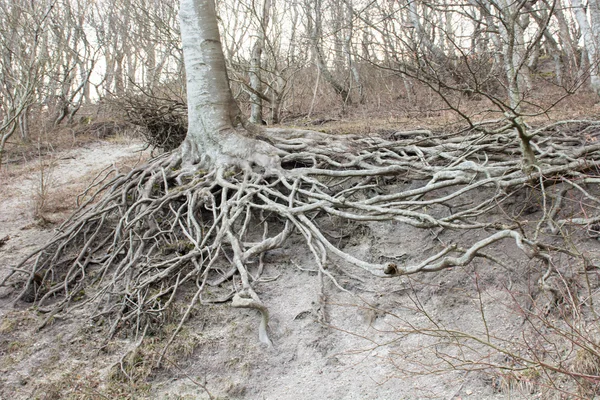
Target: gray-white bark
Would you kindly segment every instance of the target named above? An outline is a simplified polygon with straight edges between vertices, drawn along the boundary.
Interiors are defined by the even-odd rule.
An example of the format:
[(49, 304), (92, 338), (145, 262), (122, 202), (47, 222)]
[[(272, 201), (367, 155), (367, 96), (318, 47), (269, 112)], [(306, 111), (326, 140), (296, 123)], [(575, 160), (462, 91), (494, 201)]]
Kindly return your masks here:
[(592, 89), (600, 96), (600, 78), (598, 74), (598, 47), (591, 27), (588, 21), (586, 13), (581, 0), (572, 0), (572, 8), (575, 18), (580, 29), (588, 57), (589, 65), (589, 73)]
[(351, 103), (349, 88), (337, 80), (329, 69), (326, 62), (321, 42), (323, 37), (322, 30), (322, 18), (321, 14), (322, 10), (322, 4), (321, 0), (315, 0), (314, 3), (307, 0), (305, 0), (305, 7), (307, 11), (314, 7), (314, 14), (307, 17), (307, 30), (310, 37), (311, 45), (311, 49), (313, 54), (313, 58), (324, 80), (329, 83), (337, 94), (341, 97), (343, 106)]
[(252, 54), (250, 70), (250, 85), (253, 91), (250, 95), (251, 101), (251, 111), (250, 122), (257, 124), (261, 124), (263, 120), (262, 109), (263, 106), (260, 94), (263, 90), (262, 85), (261, 71), (262, 67), (262, 56), (265, 43), (265, 38), (266, 32), (269, 22), (269, 16), (271, 4), (270, 0), (263, 0), (262, 11), (259, 21), (259, 25), (255, 42), (252, 50)]
[(188, 134), (181, 148), (184, 163), (188, 165), (237, 165), (249, 169), (253, 163), (267, 169), (278, 165), (278, 158), (273, 147), (267, 143), (255, 138), (251, 132), (243, 126), (242, 116), (230, 90), (225, 59), (221, 45), (214, 0), (181, 0), (180, 17), (181, 32), (187, 83), (188, 113)]

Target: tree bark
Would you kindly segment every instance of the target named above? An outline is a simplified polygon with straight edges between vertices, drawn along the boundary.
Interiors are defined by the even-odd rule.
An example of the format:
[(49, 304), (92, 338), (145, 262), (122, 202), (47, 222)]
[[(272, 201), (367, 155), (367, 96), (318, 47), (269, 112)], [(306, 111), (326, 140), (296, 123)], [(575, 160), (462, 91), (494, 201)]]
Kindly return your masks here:
[(261, 72), (262, 68), (262, 55), (265, 44), (265, 37), (267, 28), (269, 21), (269, 16), (271, 4), (270, 0), (264, 0), (262, 6), (262, 13), (260, 17), (257, 37), (252, 50), (252, 54), (250, 70), (250, 85), (254, 92), (250, 94), (251, 102), (251, 111), (250, 122), (257, 124), (261, 124), (263, 120), (262, 109), (263, 108), (262, 99), (258, 93), (263, 93)]
[(328, 68), (323, 52), (322, 43), (322, 18), (321, 14), (322, 10), (322, 5), (321, 0), (317, 0), (313, 3), (307, 0), (305, 0), (305, 7), (307, 11), (314, 7), (314, 15), (309, 15), (307, 19), (307, 29), (310, 39), (313, 58), (324, 80), (331, 85), (335, 92), (341, 97), (343, 110), (345, 111), (346, 105), (352, 104), (352, 100), (350, 96), (349, 88), (337, 80)]
[(588, 22), (586, 13), (581, 0), (572, 0), (572, 7), (575, 18), (580, 28), (585, 48), (587, 52), (589, 63), (589, 73), (592, 89), (600, 96), (600, 78), (598, 74), (598, 69), (597, 65), (598, 61), (598, 49), (592, 29)]
[(565, 56), (563, 64), (566, 68), (566, 72), (573, 77), (577, 75), (579, 61), (577, 58), (576, 44), (572, 37), (569, 25), (563, 11), (562, 4), (559, 3), (559, 6), (554, 8), (554, 16), (557, 22), (559, 29), (558, 34)]
[(259, 134), (256, 127), (245, 124), (239, 108), (236, 103), (231, 92), (220, 37), (214, 0), (181, 0), (180, 21), (187, 85), (188, 111), (188, 133), (181, 147), (183, 162), (186, 166), (225, 166), (236, 165), (243, 168), (250, 168), (255, 165), (268, 169), (276, 167), (279, 163), (275, 148), (269, 144), (258, 139)]

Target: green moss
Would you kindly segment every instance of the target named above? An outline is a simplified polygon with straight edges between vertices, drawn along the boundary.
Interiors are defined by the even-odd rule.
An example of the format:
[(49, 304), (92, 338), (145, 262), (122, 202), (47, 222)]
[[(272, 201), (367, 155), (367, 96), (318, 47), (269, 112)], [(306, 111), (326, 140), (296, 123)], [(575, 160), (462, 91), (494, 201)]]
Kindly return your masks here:
[(0, 322), (0, 333), (4, 334), (14, 332), (19, 326), (23, 326), (32, 324), (35, 320), (34, 315), (29, 311), (26, 310), (22, 311), (18, 311), (10, 312), (3, 316)]
[(73, 296), (73, 300), (75, 301), (79, 301), (83, 299), (85, 296), (85, 290), (82, 289)]
[(232, 169), (229, 170), (224, 172), (223, 176), (226, 178), (229, 178), (234, 176), (237, 175), (237, 171)]
[(10, 342), (7, 347), (9, 352), (15, 352), (20, 350), (27, 346), (27, 344), (22, 342), (14, 341), (12, 342)]
[(17, 325), (17, 321), (6, 318), (0, 324), (0, 333), (8, 333), (12, 332), (16, 329)]
[(165, 255), (176, 253), (181, 255), (186, 254), (195, 249), (194, 244), (188, 241), (178, 241), (173, 243), (165, 245), (161, 248), (161, 252)]

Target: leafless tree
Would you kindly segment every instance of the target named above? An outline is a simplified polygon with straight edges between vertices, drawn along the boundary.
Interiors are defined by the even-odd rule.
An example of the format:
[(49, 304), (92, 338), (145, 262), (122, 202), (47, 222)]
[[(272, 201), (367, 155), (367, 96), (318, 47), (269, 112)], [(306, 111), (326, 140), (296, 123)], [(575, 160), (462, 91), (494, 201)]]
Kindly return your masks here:
[(0, 127), (0, 166), (2, 159), (2, 153), (8, 140), (16, 130), (20, 130), (21, 138), (25, 141), (29, 140), (27, 118), (30, 107), (39, 97), (39, 91), (47, 72), (55, 66), (57, 62), (56, 58), (47, 56), (54, 47), (54, 43), (43, 33), (50, 28), (52, 14), (57, 4), (56, 0), (32, 3), (26, 1), (0, 2), (0, 22), (4, 28), (0, 30), (0, 44), (3, 49), (0, 70), (0, 113), (2, 120)]

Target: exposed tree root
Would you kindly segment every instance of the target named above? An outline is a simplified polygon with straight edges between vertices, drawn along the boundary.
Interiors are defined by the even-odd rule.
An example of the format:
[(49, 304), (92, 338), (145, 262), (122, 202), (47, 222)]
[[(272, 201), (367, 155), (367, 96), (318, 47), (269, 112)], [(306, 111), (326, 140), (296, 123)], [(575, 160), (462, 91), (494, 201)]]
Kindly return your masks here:
[[(510, 239), (529, 256), (545, 258), (554, 249), (544, 243), (545, 228), (555, 233), (571, 225), (590, 226), (600, 220), (597, 208), (600, 202), (586, 187), (597, 184), (600, 159), (600, 143), (564, 135), (553, 125), (550, 130), (538, 129), (533, 144), (538, 162), (534, 171), (525, 175), (519, 161), (519, 142), (511, 132), (489, 134), (473, 131), (456, 135), (434, 135), (426, 131), (395, 133), (388, 138), (351, 136), (337, 137), (310, 131), (274, 129), (268, 133), (280, 155), (280, 166), (272, 170), (218, 166), (183, 168), (181, 153), (167, 153), (124, 175), (101, 177), (82, 207), (62, 225), (54, 238), (14, 268), (12, 275), (1, 284), (22, 280), (24, 270), (29, 270), (17, 300), (32, 301), (51, 315), (89, 302), (98, 308), (93, 318), (110, 322), (110, 335), (127, 326), (139, 333), (165, 316), (183, 287), (195, 287), (195, 293), (180, 320), (178, 332), (194, 305), (233, 299), (233, 306), (257, 309), (261, 314), (260, 341), (271, 344), (267, 334), (268, 312), (253, 288), (263, 270), (262, 254), (281, 246), (294, 232), (302, 236), (321, 274), (331, 277), (326, 264), (329, 257), (339, 260), (343, 268), (358, 267), (382, 278), (468, 265), (484, 249), (501, 240)], [(458, 243), (440, 247), (436, 253), (408, 264), (358, 259), (336, 243), (334, 237), (319, 226), (324, 216), (358, 223), (392, 221), (424, 229), (485, 230), (488, 236), (474, 243)], [(522, 221), (506, 218), (500, 211), (504, 201), (525, 187), (536, 187), (542, 196), (543, 217), (534, 228), (523, 228)], [(568, 192), (582, 196), (587, 214), (578, 216), (561, 213), (562, 201)], [(222, 285), (226, 281), (232, 282), (233, 292), (224, 299), (211, 298), (206, 287)], [(471, 203), (471, 194), (485, 189), (491, 197), (479, 205)]]

